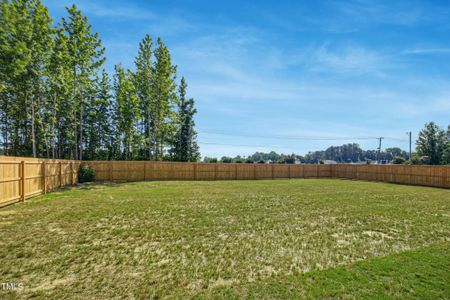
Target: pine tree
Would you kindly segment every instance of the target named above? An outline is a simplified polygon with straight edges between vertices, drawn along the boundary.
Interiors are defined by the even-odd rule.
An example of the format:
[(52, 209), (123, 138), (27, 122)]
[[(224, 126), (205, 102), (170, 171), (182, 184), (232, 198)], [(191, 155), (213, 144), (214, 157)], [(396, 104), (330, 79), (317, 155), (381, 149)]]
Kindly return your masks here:
[(14, 116), (8, 131), (12, 131), (11, 135), (13, 148), (11, 154), (26, 155), (30, 151), (35, 158), (38, 154), (38, 147), (42, 138), (41, 108), (44, 104), (44, 72), (51, 46), (52, 38), (51, 19), (48, 14), (47, 8), (38, 0), (13, 0), (9, 5), (7, 0), (1, 3), (1, 24), (0, 37), (2, 46), (1, 51), (2, 78), (9, 77), (9, 82), (4, 82), (3, 86), (9, 87), (6, 97), (10, 98), (4, 101), (1, 106)]
[(152, 52), (153, 42), (150, 35), (146, 35), (144, 39), (140, 42), (139, 47), (138, 55), (135, 60), (136, 71), (134, 83), (136, 88), (137, 96), (139, 97), (141, 114), (142, 118), (140, 131), (143, 136), (145, 147), (145, 157), (148, 159), (152, 159), (152, 143), (151, 130), (153, 105), (151, 96), (152, 82)]
[(67, 9), (69, 15), (68, 19), (62, 18), (62, 27), (68, 37), (68, 51), (71, 58), (68, 62), (72, 71), (72, 98), (76, 108), (75, 125), (77, 129), (75, 135), (75, 146), (73, 156), (77, 159), (82, 159), (84, 139), (83, 138), (85, 122), (85, 110), (89, 101), (93, 101), (95, 90), (92, 86), (95, 86), (94, 74), (99, 70), (104, 63), (105, 59), (103, 56), (105, 50), (97, 33), (92, 33), (92, 26), (88, 23), (88, 19), (82, 15), (82, 12), (74, 5)]
[(21, 24), (20, 19), (20, 13), (26, 14), (26, 7), (18, 13), (18, 2), (16, 5), (10, 4), (8, 0), (3, 0), (0, 5), (0, 78), (1, 88), (0, 92), (1, 126), (5, 153), (15, 155), (19, 154), (18, 150), (20, 135), (20, 125), (25, 119), (23, 111), (18, 109), (24, 103), (19, 103), (20, 99), (17, 95), (17, 82), (20, 75), (25, 72), (29, 59), (29, 50), (26, 46), (20, 39), (19, 34), (27, 30), (27, 24)]
[(185, 78), (183, 77), (179, 86), (178, 109), (178, 115), (177, 131), (172, 152), (173, 158), (177, 161), (187, 161), (196, 162), (200, 157), (199, 148), (195, 140), (197, 134), (194, 129), (195, 123), (193, 117), (197, 111), (194, 107), (194, 98), (186, 99), (186, 94), (187, 84)]
[(117, 103), (117, 128), (121, 138), (124, 157), (124, 159), (129, 160), (133, 159), (137, 153), (137, 125), (140, 119), (139, 108), (139, 100), (136, 94), (136, 90), (133, 83), (133, 74), (128, 70), (124, 70), (120, 65), (116, 66), (115, 83), (114, 81), (115, 96)]
[(8, 60), (12, 55), (10, 46), (8, 43), (8, 32), (10, 32), (9, 9), (10, 11), (9, 2), (6, 0), (2, 0), (0, 3), (0, 119), (1, 145), (3, 147), (2, 154), (8, 154), (9, 150), (9, 134), (12, 116), (10, 110), (10, 98), (9, 93), (10, 87), (9, 76), (12, 72), (11, 65)]
[(424, 156), (428, 157), (429, 163), (433, 165), (437, 165), (443, 163), (443, 155), (447, 145), (446, 132), (438, 127), (434, 122), (432, 122), (425, 124), (425, 128), (420, 131), (418, 139), (416, 142), (418, 156)]
[(71, 158), (71, 151), (75, 146), (74, 140), (76, 128), (74, 124), (76, 113), (74, 100), (71, 93), (73, 83), (71, 66), (67, 63), (70, 59), (70, 55), (68, 51), (68, 38), (64, 33), (63, 29), (57, 28), (54, 37), (54, 41), (49, 63), (47, 67), (48, 81), (47, 102), (47, 106), (45, 110), (45, 122), (47, 126), (46, 135), (47, 142), (50, 146), (52, 158)]
[(110, 82), (107, 72), (103, 69), (101, 77), (97, 79), (96, 87), (97, 93), (93, 101), (89, 102), (86, 111), (86, 124), (85, 128), (86, 132), (86, 148), (85, 159), (109, 159), (110, 143), (110, 122), (111, 118), (110, 113), (111, 101), (112, 97), (111, 92), (112, 88)]
[(446, 133), (446, 144), (445, 149), (443, 152), (442, 160), (442, 164), (450, 164), (450, 125), (448, 125)]
[(30, 79), (32, 88), (31, 101), (31, 125), (32, 147), (33, 157), (37, 157), (37, 152), (44, 153), (48, 153), (49, 149), (47, 143), (45, 143), (44, 134), (46, 129), (42, 119), (44, 112), (42, 108), (45, 107), (45, 102), (47, 78), (46, 69), (49, 59), (53, 41), (52, 37), (53, 33), (51, 26), (53, 22), (49, 15), (46, 7), (42, 4), (40, 0), (32, 1), (33, 5), (32, 18), (32, 36), (30, 49), (32, 49), (31, 55), (31, 59), (29, 67)]
[(142, 158), (159, 160), (171, 158), (166, 154), (168, 149), (178, 160), (195, 161), (198, 157), (198, 147), (196, 143), (193, 117), (196, 112), (193, 99), (186, 100), (186, 86), (184, 78), (180, 90), (180, 101), (177, 100), (176, 67), (172, 64), (169, 50), (159, 38), (154, 52), (152, 38), (148, 34), (141, 42), (135, 62), (136, 74), (117, 66), (114, 78), (114, 98), (111, 94), (112, 88), (107, 72), (99, 72), (105, 60), (103, 56), (105, 50), (97, 33), (93, 33), (87, 19), (75, 5), (67, 9), (68, 15), (54, 28), (46, 7), (38, 0), (0, 0), (0, 146), (4, 154), (42, 156), (55, 158), (96, 159), (137, 159)]
[(153, 72), (151, 84), (151, 97), (152, 101), (151, 110), (151, 114), (152, 118), (150, 128), (153, 153), (153, 159), (162, 161), (164, 153), (164, 148), (173, 141), (174, 127), (174, 122), (172, 121), (174, 118), (172, 109), (176, 102), (176, 85), (175, 81), (176, 77), (176, 67), (172, 65), (169, 51), (160, 38), (157, 39), (157, 47), (155, 51), (155, 63), (153, 68)]
[(99, 92), (98, 99), (97, 112), (98, 116), (97, 120), (98, 128), (98, 132), (101, 149), (104, 154), (99, 158), (105, 159), (109, 158), (109, 152), (111, 152), (112, 146), (110, 140), (111, 134), (114, 129), (111, 125), (111, 112), (110, 108), (112, 105), (112, 93), (111, 95), (112, 88), (110, 80), (106, 70), (103, 70), (101, 79)]

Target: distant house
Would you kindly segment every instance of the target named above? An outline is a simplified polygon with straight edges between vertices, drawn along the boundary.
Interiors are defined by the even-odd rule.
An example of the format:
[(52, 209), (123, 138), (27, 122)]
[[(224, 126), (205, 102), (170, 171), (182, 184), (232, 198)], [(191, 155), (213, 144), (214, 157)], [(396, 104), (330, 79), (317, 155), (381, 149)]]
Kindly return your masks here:
[(333, 160), (323, 160), (323, 163), (326, 164), (337, 164), (337, 162)]

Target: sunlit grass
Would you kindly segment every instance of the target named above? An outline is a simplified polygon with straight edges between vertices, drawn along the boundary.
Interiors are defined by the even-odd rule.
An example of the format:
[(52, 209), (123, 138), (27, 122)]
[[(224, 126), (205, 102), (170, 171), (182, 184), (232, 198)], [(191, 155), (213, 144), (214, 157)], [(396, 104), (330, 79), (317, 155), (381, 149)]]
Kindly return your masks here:
[[(146, 182), (140, 183), (92, 185), (42, 196), (25, 203), (0, 209), (0, 228), (2, 236), (0, 246), (1, 282), (23, 282), (24, 290), (13, 292), (0, 291), (10, 297), (70, 298), (185, 297), (252, 297), (282, 297), (315, 296), (314, 279), (307, 285), (292, 284), (312, 274), (329, 274), (330, 270), (373, 258), (424, 247), (444, 249), (438, 253), (448, 253), (450, 222), (450, 190), (364, 182), (325, 179), (312, 180), (232, 181), (200, 182)], [(395, 291), (394, 295), (413, 295), (412, 291)], [(292, 285), (298, 294), (276, 291), (289, 290)]]

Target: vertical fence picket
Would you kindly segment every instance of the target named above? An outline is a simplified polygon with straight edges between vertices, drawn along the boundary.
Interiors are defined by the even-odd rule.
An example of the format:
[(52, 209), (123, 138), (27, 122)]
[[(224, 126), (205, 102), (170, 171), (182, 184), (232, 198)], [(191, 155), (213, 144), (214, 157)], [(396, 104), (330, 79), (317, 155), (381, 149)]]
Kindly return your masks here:
[(21, 191), (21, 200), (22, 202), (25, 201), (26, 194), (25, 193), (25, 182), (26, 178), (25, 169), (25, 161), (21, 161), (20, 167), (21, 181), (20, 179)]
[(46, 194), (47, 192), (47, 176), (46, 172), (47, 167), (46, 165), (46, 161), (43, 161), (42, 164), (42, 179), (43, 189), (43, 193)]
[(60, 160), (59, 165), (59, 187), (63, 186), (62, 185), (62, 163)]

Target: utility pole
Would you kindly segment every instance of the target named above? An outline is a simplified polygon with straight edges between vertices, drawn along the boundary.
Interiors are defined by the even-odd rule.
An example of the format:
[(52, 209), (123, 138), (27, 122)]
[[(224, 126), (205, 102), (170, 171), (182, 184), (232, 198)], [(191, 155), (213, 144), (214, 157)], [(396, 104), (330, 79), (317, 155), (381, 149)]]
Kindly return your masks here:
[(377, 160), (378, 164), (380, 164), (381, 158), (381, 146), (382, 140), (385, 138), (383, 137), (379, 137), (378, 140), (379, 140), (379, 144), (378, 151)]
[(406, 133), (409, 137), (409, 160), (411, 160), (412, 154), (412, 132), (410, 131)]

